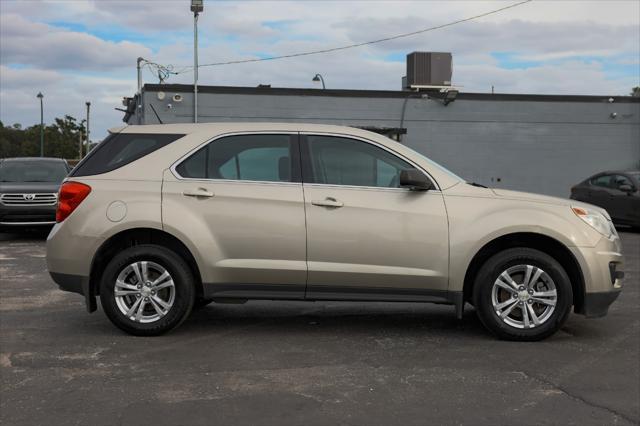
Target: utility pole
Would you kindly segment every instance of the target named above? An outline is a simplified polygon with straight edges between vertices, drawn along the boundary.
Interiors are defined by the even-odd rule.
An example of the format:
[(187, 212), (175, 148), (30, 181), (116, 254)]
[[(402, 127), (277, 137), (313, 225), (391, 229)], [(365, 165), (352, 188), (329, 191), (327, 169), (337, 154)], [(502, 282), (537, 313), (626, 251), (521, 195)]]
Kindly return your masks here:
[(41, 119), (40, 124), (40, 157), (44, 157), (44, 133), (43, 112), (43, 99), (44, 95), (40, 92), (36, 95), (40, 100)]
[(137, 123), (138, 125), (142, 124), (142, 94), (141, 96), (142, 88), (142, 62), (147, 63), (148, 61), (141, 57), (138, 57), (137, 60), (137, 97), (136, 101), (135, 112), (137, 119)]
[(145, 59), (141, 57), (137, 57), (137, 94), (139, 95), (141, 94), (142, 86), (142, 78), (141, 63), (146, 60)]
[(82, 144), (83, 142), (82, 133), (80, 130), (78, 133), (79, 137), (78, 154), (78, 159), (81, 160), (82, 158)]
[(91, 102), (87, 101), (86, 104), (86, 144), (87, 150), (89, 149), (90, 139), (90, 126), (89, 128), (90, 120), (90, 110)]
[(203, 12), (203, 4), (204, 0), (191, 0), (191, 6), (190, 10), (194, 13), (194, 123), (198, 123), (198, 32), (197, 25), (199, 13)]

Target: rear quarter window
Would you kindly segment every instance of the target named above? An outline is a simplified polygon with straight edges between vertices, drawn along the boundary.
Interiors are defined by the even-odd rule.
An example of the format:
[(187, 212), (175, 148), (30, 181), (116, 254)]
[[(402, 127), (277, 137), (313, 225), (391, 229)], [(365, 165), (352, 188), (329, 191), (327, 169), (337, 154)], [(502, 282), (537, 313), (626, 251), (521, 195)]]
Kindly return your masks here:
[(144, 134), (122, 133), (110, 135), (87, 155), (73, 170), (69, 176), (76, 177), (96, 175), (110, 172), (139, 159), (161, 148), (178, 139), (182, 138), (185, 134)]

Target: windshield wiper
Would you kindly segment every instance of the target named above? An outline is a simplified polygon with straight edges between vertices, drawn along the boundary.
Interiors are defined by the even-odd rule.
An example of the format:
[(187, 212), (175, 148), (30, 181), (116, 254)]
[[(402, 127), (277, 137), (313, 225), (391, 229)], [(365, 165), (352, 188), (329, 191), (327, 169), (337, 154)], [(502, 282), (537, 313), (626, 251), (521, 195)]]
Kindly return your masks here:
[(487, 186), (474, 182), (467, 182), (467, 184), (477, 187), (484, 188), (488, 188)]

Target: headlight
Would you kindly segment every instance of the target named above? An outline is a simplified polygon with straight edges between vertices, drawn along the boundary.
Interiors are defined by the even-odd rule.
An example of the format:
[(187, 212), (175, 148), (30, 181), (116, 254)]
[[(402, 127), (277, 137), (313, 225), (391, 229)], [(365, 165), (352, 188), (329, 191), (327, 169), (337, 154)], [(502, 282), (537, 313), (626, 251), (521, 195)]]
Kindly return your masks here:
[(609, 239), (612, 235), (618, 235), (613, 224), (605, 215), (597, 211), (582, 207), (572, 207), (572, 210), (577, 216), (594, 229)]

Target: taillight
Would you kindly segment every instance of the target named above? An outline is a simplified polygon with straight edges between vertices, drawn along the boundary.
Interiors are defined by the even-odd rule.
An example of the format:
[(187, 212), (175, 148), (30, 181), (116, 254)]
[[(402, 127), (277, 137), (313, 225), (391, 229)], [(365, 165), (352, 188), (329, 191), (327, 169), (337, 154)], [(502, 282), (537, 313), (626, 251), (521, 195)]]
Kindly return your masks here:
[(91, 187), (81, 183), (71, 181), (63, 183), (59, 191), (57, 208), (56, 213), (56, 222), (62, 222), (75, 210), (91, 191)]

